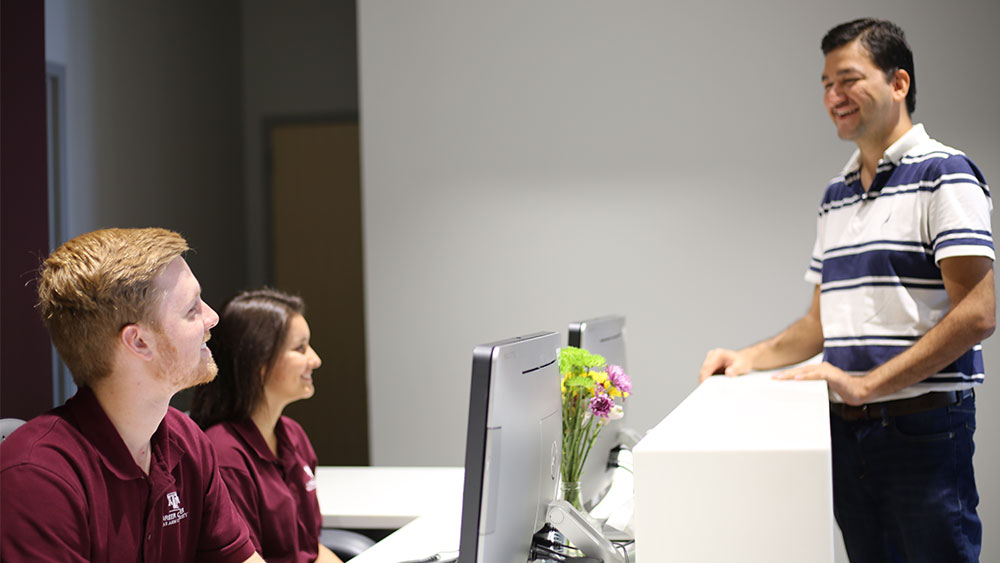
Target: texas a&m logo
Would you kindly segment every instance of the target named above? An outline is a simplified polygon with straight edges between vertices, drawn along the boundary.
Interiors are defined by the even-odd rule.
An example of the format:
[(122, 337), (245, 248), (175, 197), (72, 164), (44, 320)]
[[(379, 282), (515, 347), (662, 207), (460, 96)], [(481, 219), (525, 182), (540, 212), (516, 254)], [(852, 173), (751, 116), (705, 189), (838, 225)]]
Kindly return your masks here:
[(184, 508), (180, 506), (180, 499), (177, 491), (173, 491), (166, 494), (166, 501), (170, 508), (169, 512), (165, 513), (163, 516), (163, 527), (165, 527), (177, 524), (188, 516), (188, 514)]
[(307, 478), (305, 485), (305, 488), (307, 492), (315, 491), (316, 487), (316, 481), (314, 473), (308, 465), (303, 465), (303, 468), (306, 474)]

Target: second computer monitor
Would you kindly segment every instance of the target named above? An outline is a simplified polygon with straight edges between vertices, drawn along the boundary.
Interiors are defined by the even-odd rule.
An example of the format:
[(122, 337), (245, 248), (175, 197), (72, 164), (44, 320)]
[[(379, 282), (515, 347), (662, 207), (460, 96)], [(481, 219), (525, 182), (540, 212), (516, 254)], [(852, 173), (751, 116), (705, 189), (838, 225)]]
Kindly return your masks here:
[[(627, 371), (625, 345), (625, 317), (620, 315), (613, 315), (569, 323), (568, 344), (603, 356), (608, 364), (618, 365)], [(586, 509), (592, 509), (603, 497), (611, 485), (615, 467), (613, 463), (615, 454), (621, 442), (619, 435), (623, 426), (623, 420), (612, 420), (600, 433), (585, 462), (581, 478), (581, 498)]]

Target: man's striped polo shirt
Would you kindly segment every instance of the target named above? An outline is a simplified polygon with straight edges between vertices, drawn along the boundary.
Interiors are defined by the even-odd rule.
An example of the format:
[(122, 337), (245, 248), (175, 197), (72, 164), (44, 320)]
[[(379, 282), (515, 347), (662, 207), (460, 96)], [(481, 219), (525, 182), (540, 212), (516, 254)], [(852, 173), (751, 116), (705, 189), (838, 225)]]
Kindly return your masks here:
[[(859, 152), (855, 152), (841, 174), (828, 184), (819, 212), (815, 246), (805, 280), (821, 287), (821, 315), (824, 338), (824, 360), (854, 375), (863, 375), (908, 348), (942, 319), (950, 307), (939, 264), (942, 259), (957, 256), (983, 256), (995, 260), (990, 221), (992, 206), (989, 189), (978, 167), (961, 152), (931, 139), (919, 123), (887, 149), (867, 194), (861, 185)], [(932, 391), (959, 390), (983, 383), (984, 373), (981, 344), (977, 345), (934, 376), (879, 400), (906, 398)]]

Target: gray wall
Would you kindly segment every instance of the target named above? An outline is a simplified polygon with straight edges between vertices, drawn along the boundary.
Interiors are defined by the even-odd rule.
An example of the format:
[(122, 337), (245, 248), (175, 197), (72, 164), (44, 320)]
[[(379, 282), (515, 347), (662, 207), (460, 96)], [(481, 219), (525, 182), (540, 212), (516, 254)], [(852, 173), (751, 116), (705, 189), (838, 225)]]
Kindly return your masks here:
[(182, 232), (196, 251), (189, 258), (211, 304), (218, 305), (237, 290), (266, 283), (268, 276), (265, 164), (261, 140), (265, 119), (357, 114), (356, 43), (355, 7), (352, 1), (301, 0), (281, 4), (260, 0), (203, 3), (191, 0), (127, 6), (107, 0), (46, 0), (46, 60), (66, 67), (67, 113), (67, 238), (104, 226), (164, 226)]
[[(629, 367), (636, 387), (628, 408), (633, 426), (643, 430), (655, 424), (696, 387), (696, 374), (706, 351), (714, 346), (740, 347), (777, 332), (806, 310), (812, 289), (802, 280), (813, 241), (815, 213), (826, 181), (838, 172), (854, 147), (838, 140), (822, 106), (820, 38), (831, 25), (865, 15), (891, 17), (904, 27), (916, 54), (919, 93), (916, 116), (936, 138), (966, 150), (988, 177), (1000, 182), (1000, 115), (993, 111), (999, 86), (995, 24), (1000, 12), (997, 2), (759, 2), (464, 2), (437, 0), (414, 3), (373, 0), (359, 3), (359, 20), (371, 431), (373, 464), (462, 464), (471, 349), (478, 343), (539, 330), (565, 331), (569, 321), (611, 312), (627, 314)], [(985, 526), (991, 530), (1000, 516), (1000, 391), (989, 383), (980, 391), (977, 463)], [(984, 344), (991, 379), (1000, 369), (1000, 336)], [(987, 536), (983, 561), (1000, 560), (1000, 547)]]
[(242, 284), (245, 269), (242, 153), (239, 2), (235, 0), (212, 2), (183, 1), (134, 4), (108, 1), (46, 0), (46, 58), (66, 67), (67, 196), (67, 238), (102, 227), (162, 226), (181, 232), (196, 251), (187, 256), (209, 302), (216, 303)]
[(319, 116), (356, 116), (358, 112), (356, 13), (353, 1), (305, 0), (278, 3), (267, 0), (245, 0), (241, 2), (243, 41), (243, 117), (244, 137), (246, 222), (247, 273), (248, 285), (257, 286), (268, 280), (266, 178), (263, 138), (265, 120), (306, 119)]

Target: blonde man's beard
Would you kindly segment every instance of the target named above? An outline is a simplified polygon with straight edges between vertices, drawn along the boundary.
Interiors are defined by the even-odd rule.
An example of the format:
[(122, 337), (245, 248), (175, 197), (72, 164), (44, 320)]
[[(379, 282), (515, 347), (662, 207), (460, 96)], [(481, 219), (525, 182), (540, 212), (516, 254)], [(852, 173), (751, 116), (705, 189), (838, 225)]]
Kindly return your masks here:
[(212, 381), (218, 373), (218, 367), (210, 351), (208, 360), (199, 362), (197, 366), (185, 370), (181, 368), (176, 348), (164, 334), (160, 332), (160, 341), (162, 349), (162, 356), (157, 375), (162, 381), (167, 381), (177, 392), (182, 390)]

